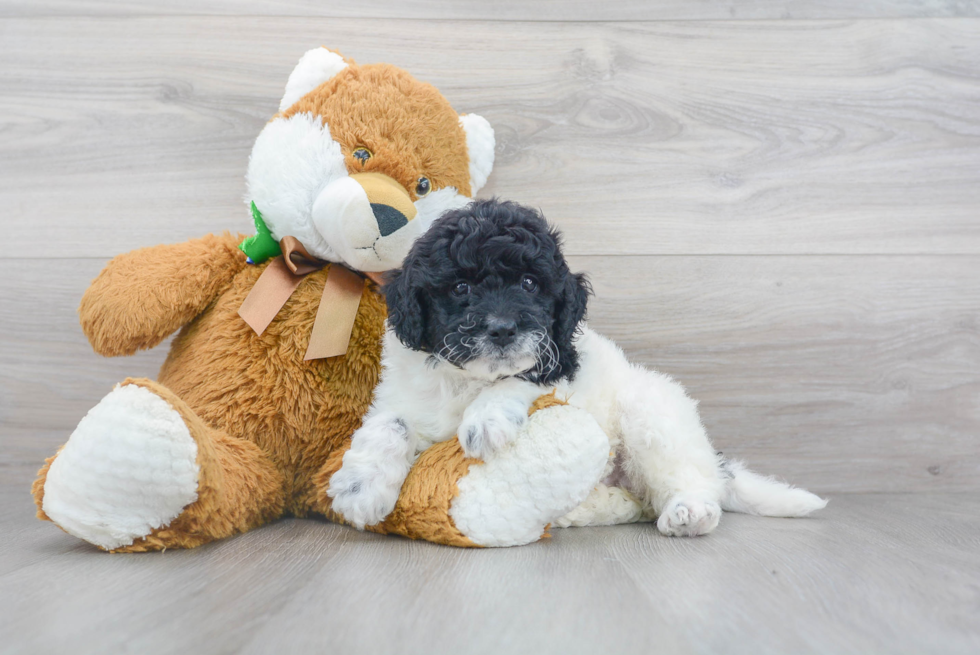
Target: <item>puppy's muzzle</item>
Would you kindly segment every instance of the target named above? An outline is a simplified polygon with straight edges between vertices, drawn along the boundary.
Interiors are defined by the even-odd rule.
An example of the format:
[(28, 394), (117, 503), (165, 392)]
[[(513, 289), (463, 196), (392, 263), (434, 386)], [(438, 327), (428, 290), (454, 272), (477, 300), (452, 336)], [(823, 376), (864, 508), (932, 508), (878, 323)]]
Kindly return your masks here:
[(517, 322), (509, 318), (493, 317), (487, 318), (487, 328), (486, 332), (489, 339), (492, 343), (500, 348), (504, 348), (514, 342), (517, 334)]

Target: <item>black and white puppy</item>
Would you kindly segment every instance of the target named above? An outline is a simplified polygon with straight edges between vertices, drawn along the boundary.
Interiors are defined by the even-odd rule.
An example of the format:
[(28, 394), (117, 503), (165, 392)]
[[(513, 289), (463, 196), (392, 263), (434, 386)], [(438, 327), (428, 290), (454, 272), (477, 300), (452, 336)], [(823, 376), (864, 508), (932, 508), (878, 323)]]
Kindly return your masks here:
[[(560, 249), (560, 237), (538, 213), (510, 202), (477, 201), (466, 208), (445, 214), (415, 245), (400, 270), (393, 272), (384, 288), (389, 311), (389, 324), (400, 343), (412, 350), (428, 353), (433, 369), (440, 361), (488, 380), (513, 376), (533, 384), (548, 385), (564, 378), (572, 379), (579, 362), (572, 340), (585, 314), (590, 289), (583, 274), (571, 274)], [(469, 447), (475, 451), (483, 450), (476, 435), (468, 435)]]
[(415, 244), (400, 270), (390, 274), (384, 288), (389, 314), (382, 359), (383, 373), (370, 408), (327, 492), (336, 510), (359, 529), (382, 521), (394, 508), (401, 486), (418, 452), (458, 434), (465, 455), (486, 460), (521, 434), (532, 401), (551, 390), (592, 414), (610, 439), (611, 451), (606, 478), (587, 501), (556, 525), (598, 525), (658, 517), (657, 527), (665, 534), (691, 536), (708, 533), (717, 526), (722, 508), (765, 515), (800, 516), (824, 506), (825, 502), (812, 494), (757, 475), (717, 455), (702, 426), (695, 403), (670, 377), (630, 364), (620, 349), (583, 323), (590, 289), (584, 275), (571, 273), (562, 254), (560, 236), (537, 211), (511, 202), (486, 200), (443, 214)]

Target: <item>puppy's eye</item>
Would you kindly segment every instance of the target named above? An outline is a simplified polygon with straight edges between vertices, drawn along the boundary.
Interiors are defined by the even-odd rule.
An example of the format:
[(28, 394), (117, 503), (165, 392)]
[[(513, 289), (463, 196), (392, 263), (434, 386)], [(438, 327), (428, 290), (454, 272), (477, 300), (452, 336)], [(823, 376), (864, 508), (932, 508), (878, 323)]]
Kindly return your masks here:
[(428, 178), (424, 177), (420, 177), (417, 183), (415, 190), (417, 196), (422, 197), (426, 196), (431, 190), (431, 184)]
[(364, 147), (358, 147), (352, 152), (352, 156), (356, 159), (363, 165), (373, 156), (370, 150)]
[(521, 283), (522, 289), (528, 292), (533, 292), (537, 290), (538, 286), (538, 282), (532, 277), (527, 275), (522, 278)]
[(456, 296), (464, 296), (470, 293), (470, 287), (468, 283), (464, 282), (458, 282), (453, 286), (452, 293)]

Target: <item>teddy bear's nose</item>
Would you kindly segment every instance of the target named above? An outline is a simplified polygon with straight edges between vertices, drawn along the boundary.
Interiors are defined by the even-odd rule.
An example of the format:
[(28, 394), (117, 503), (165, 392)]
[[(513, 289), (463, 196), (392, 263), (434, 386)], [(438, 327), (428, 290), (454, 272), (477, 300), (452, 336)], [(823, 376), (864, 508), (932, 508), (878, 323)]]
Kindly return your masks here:
[(377, 222), (381, 236), (388, 236), (408, 224), (408, 218), (400, 211), (392, 206), (378, 203), (371, 203), (371, 207)]
[(388, 236), (408, 224), (416, 215), (417, 211), (408, 193), (402, 185), (386, 174), (373, 173), (358, 173), (350, 176), (352, 180), (356, 181), (364, 190), (375, 218), (381, 237)]

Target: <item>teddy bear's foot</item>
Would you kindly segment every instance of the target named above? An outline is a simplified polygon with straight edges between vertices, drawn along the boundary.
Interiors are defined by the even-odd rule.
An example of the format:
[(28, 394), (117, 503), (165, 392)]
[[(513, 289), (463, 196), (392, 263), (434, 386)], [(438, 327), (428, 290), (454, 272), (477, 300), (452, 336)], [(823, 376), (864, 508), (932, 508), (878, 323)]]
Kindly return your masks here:
[(165, 387), (148, 380), (128, 380), (108, 394), (82, 420), (61, 450), (42, 467), (33, 490), (40, 518), (50, 519), (68, 533), (106, 550), (140, 551), (193, 546), (251, 528), (282, 513), (283, 501), (282, 481), (277, 471), (254, 444), (235, 439), (205, 425), (190, 408)]
[(603, 526), (637, 522), (644, 519), (642, 502), (625, 489), (599, 483), (592, 491), (584, 502), (567, 514), (556, 521), (554, 526), (562, 528), (569, 527)]
[(118, 386), (83, 418), (47, 472), (42, 508), (47, 517), (72, 535), (106, 549), (128, 545), (175, 519), (185, 507), (197, 500), (199, 467), (197, 463), (198, 446), (181, 417), (166, 401), (142, 386)]
[(459, 492), (449, 512), (457, 528), (476, 544), (486, 546), (509, 546), (525, 544), (539, 539), (548, 525), (557, 521), (585, 500), (598, 482), (606, 464), (609, 452), (608, 438), (590, 414), (576, 407), (562, 405), (546, 407), (533, 413), (516, 439), (485, 463), (472, 465), (458, 483)]

